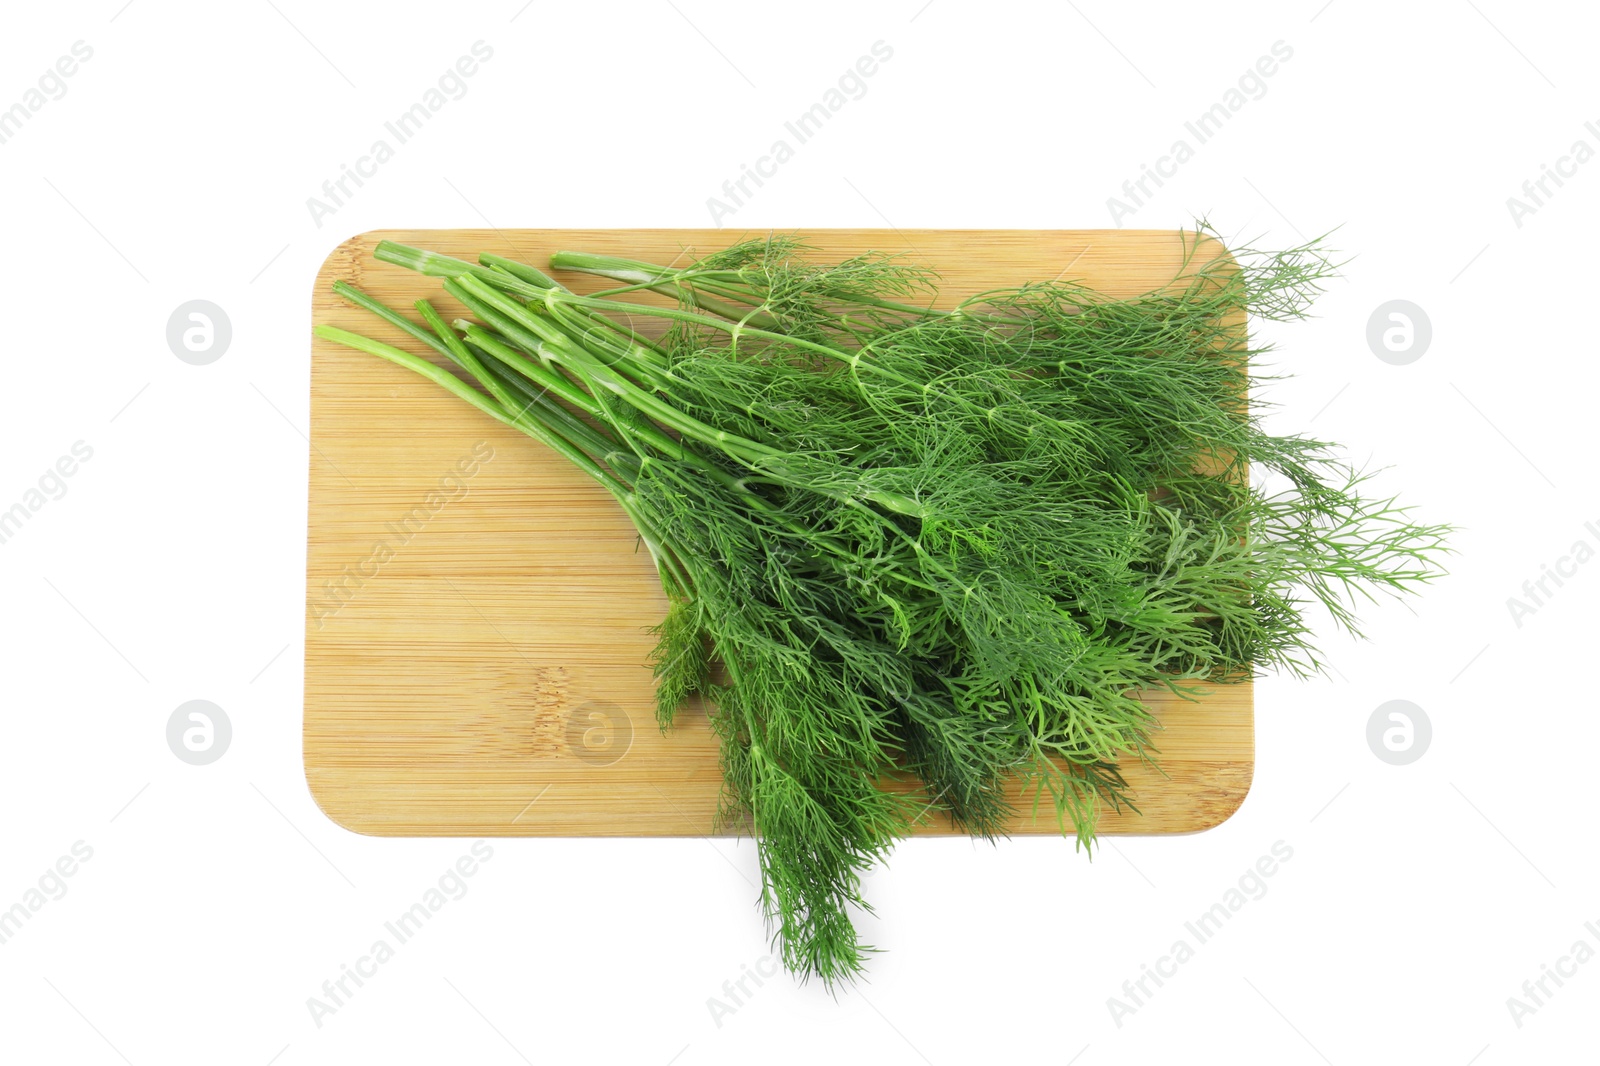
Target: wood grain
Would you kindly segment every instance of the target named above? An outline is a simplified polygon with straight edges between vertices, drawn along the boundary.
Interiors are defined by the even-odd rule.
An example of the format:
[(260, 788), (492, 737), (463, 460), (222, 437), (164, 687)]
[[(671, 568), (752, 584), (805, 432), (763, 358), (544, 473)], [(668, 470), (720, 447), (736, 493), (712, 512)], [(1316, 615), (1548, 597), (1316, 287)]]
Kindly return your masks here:
[[(304, 757), (310, 790), (328, 817), (351, 830), (374, 835), (685, 836), (709, 834), (720, 786), (717, 750), (702, 707), (690, 707), (665, 736), (654, 725), (647, 628), (664, 614), (665, 595), (626, 518), (604, 492), (550, 451), (391, 363), (313, 338)], [(1170, 231), (1028, 231), (822, 230), (803, 234), (823, 255), (899, 251), (940, 271), (945, 301), (995, 286), (1064, 277), (1118, 296), (1142, 293), (1172, 278), (1183, 250), (1180, 235)], [(739, 235), (725, 230), (438, 230), (369, 232), (347, 240), (323, 263), (312, 294), (313, 322), (334, 324), (429, 356), (420, 344), (331, 294), (332, 282), (344, 278), (401, 310), (426, 296), (448, 317), (462, 312), (432, 280), (370, 258), (377, 240), (387, 238), (471, 259), (485, 250), (542, 266), (554, 250), (578, 249), (664, 262), (725, 246)], [(1146, 699), (1160, 714), (1160, 772), (1144, 764), (1125, 767), (1142, 813), (1111, 815), (1102, 822), (1105, 833), (1172, 833), (1209, 829), (1238, 809), (1250, 786), (1254, 755), (1251, 687), (1218, 686), (1196, 703), (1153, 692)], [(1058, 832), (1047, 802), (1035, 821), (1025, 805), (1011, 827), (1017, 834)], [(572, 288), (591, 292), (599, 283), (577, 277)]]

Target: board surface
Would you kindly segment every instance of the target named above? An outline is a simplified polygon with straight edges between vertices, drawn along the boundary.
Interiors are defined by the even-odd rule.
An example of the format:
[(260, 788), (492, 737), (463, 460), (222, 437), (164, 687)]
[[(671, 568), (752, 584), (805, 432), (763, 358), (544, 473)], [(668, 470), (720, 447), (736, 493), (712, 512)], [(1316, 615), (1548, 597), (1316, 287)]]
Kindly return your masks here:
[[(664, 615), (666, 598), (630, 523), (607, 494), (554, 453), (394, 364), (313, 337), (312, 350), (304, 759), (310, 790), (327, 816), (353, 831), (378, 835), (700, 836), (710, 834), (720, 786), (717, 746), (702, 706), (691, 705), (666, 735), (655, 728), (647, 627)], [(941, 273), (941, 303), (997, 286), (1063, 277), (1120, 297), (1142, 293), (1172, 279), (1184, 248), (1174, 231), (798, 230), (824, 257), (874, 250), (903, 253)], [(312, 293), (312, 318), (430, 356), (420, 344), (330, 292), (334, 280), (348, 280), (399, 310), (428, 297), (448, 319), (463, 312), (432, 279), (372, 259), (372, 249), (383, 237), (473, 260), (483, 250), (542, 266), (557, 249), (585, 250), (667, 263), (722, 248), (741, 236), (733, 230), (484, 230), (373, 231), (346, 240), (322, 265)], [(1133, 763), (1123, 767), (1142, 814), (1106, 815), (1103, 833), (1172, 833), (1208, 829), (1233, 814), (1249, 790), (1254, 758), (1252, 688), (1244, 684), (1213, 687), (1199, 703), (1151, 693), (1164, 730), (1156, 736), (1161, 770)], [(1010, 828), (1017, 833), (1056, 833), (1053, 810), (1046, 801), (1035, 820), (1025, 804)], [(562, 278), (579, 292), (600, 288), (602, 279)], [(949, 833), (942, 823), (920, 832)]]

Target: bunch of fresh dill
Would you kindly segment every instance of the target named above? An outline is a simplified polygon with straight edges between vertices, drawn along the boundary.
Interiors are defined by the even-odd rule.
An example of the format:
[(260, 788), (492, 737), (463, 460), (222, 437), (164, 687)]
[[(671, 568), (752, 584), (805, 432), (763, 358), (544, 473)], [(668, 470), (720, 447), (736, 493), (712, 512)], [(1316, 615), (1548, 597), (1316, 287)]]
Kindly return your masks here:
[[(1416, 524), (1390, 499), (1374, 499), (1327, 442), (1265, 433), (1247, 386), (1254, 361), (1246, 317), (1300, 318), (1334, 268), (1317, 241), (1281, 253), (1227, 252), (1197, 229), (1174, 281), (1139, 298), (1116, 299), (1064, 282), (1001, 289), (937, 310), (934, 274), (895, 257), (873, 253), (822, 265), (794, 238), (746, 241), (680, 269), (573, 252), (555, 255), (552, 268), (602, 275), (620, 284), (591, 296), (577, 295), (537, 268), (486, 254), (476, 264), (384, 241), (376, 257), (435, 276), (474, 319), (448, 322), (425, 300), (416, 323), (343, 282), (335, 289), (455, 364), (461, 373), (384, 343), (322, 325), (317, 334), (405, 365), (562, 454), (617, 498), (653, 555), (670, 600), (654, 662), (662, 726), (692, 693), (708, 696), (722, 747), (723, 821), (758, 835), (764, 903), (790, 970), (831, 983), (859, 974), (865, 958), (850, 913), (862, 908), (861, 875), (919, 820), (939, 814), (986, 838), (1004, 830), (1007, 780), (1024, 778), (1087, 846), (1101, 810), (1130, 804), (1118, 763), (1151, 756), (1152, 717), (1138, 693), (1156, 686), (1194, 697), (1199, 682), (1234, 682), (1275, 666), (1303, 675), (1320, 669), (1304, 609), (1315, 601), (1352, 632), (1357, 598), (1409, 590), (1435, 576), (1447, 527)], [(1250, 469), (1282, 475), (1283, 492), (1252, 486)], [(666, 333), (652, 340), (624, 322), (664, 319)], [(643, 289), (674, 296), (676, 307), (628, 298)], [(882, 787), (912, 776), (920, 789)]]

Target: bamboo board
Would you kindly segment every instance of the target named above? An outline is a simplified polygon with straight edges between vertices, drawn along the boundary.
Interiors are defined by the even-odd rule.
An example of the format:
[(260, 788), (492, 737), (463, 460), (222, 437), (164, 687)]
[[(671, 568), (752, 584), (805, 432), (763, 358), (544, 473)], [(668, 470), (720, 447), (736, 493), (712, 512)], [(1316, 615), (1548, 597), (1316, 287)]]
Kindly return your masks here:
[[(665, 596), (629, 522), (608, 495), (544, 446), (482, 415), (427, 381), (380, 359), (312, 338), (304, 760), (311, 792), (327, 816), (352, 831), (375, 835), (694, 836), (709, 834), (721, 784), (717, 752), (704, 707), (690, 706), (665, 736), (654, 725), (648, 627), (664, 614)], [(900, 251), (941, 271), (944, 300), (1007, 284), (1066, 277), (1118, 296), (1140, 294), (1172, 278), (1183, 251), (1173, 231), (1038, 231), (824, 230), (803, 233), (823, 254)], [(311, 318), (429, 355), (420, 344), (331, 294), (332, 282), (344, 278), (400, 310), (427, 296), (448, 319), (463, 312), (433, 280), (370, 258), (377, 241), (386, 238), (470, 259), (485, 250), (542, 266), (554, 250), (577, 249), (665, 262), (725, 246), (739, 235), (725, 230), (399, 230), (362, 233), (336, 248), (315, 278)], [(1162, 721), (1160, 772), (1141, 764), (1124, 767), (1143, 815), (1107, 815), (1105, 833), (1177, 833), (1214, 827), (1239, 808), (1250, 786), (1254, 754), (1252, 691), (1247, 685), (1217, 686), (1196, 704), (1158, 693), (1147, 697)], [(1025, 805), (1011, 827), (1015, 833), (1056, 833), (1048, 801), (1035, 821)], [(578, 292), (600, 288), (600, 279), (567, 279)]]

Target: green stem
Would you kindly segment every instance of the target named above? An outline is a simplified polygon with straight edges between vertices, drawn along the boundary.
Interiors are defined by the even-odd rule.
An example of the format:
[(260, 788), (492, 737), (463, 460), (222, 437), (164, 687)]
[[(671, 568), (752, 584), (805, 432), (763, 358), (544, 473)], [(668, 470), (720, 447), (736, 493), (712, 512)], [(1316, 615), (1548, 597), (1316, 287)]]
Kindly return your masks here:
[(524, 281), (521, 277), (437, 253), (400, 244), (384, 239), (375, 248), (374, 257), (381, 261), (404, 267), (428, 276), (444, 278), (476, 277), (491, 285), (527, 298), (538, 298), (547, 288)]
[[(783, 453), (764, 444), (714, 428), (678, 411), (562, 334), (562, 343), (544, 346), (544, 353), (550, 358), (589, 379), (596, 386), (619, 397), (650, 418), (677, 432), (718, 448), (747, 461), (781, 458)], [(516, 332), (506, 335), (521, 344), (518, 334), (529, 336), (529, 328), (557, 329), (527, 309), (490, 290), (488, 286), (472, 277), (454, 279), (459, 287), (488, 305)], [(615, 309), (611, 303), (547, 290), (546, 296), (559, 295), (562, 303), (571, 300), (596, 309)], [(664, 309), (648, 309), (648, 313), (659, 313)]]
[[(781, 324), (777, 318), (759, 308), (762, 302), (737, 292), (711, 286), (704, 286), (713, 294), (709, 297), (699, 288), (682, 285), (683, 278), (693, 275), (692, 270), (680, 271), (634, 260), (562, 250), (551, 256), (552, 268), (573, 270), (624, 282), (623, 286), (594, 294), (606, 297), (634, 291), (652, 291), (673, 297), (730, 319), (750, 322), (763, 328), (778, 328)], [(749, 311), (741, 311), (736, 305), (741, 301), (753, 305)]]
[[(385, 240), (380, 241), (374, 252), (375, 258), (430, 276), (451, 280), (472, 277), (495, 289), (535, 300), (545, 290), (566, 291), (564, 287), (536, 267), (486, 253), (480, 256), (480, 265), (453, 257)], [(590, 315), (596, 322), (604, 325), (607, 330), (624, 335), (637, 351), (631, 353), (648, 366), (665, 364), (665, 354), (643, 338), (601, 315)]]
[(524, 281), (541, 289), (552, 288), (566, 290), (564, 286), (534, 266), (495, 255), (491, 253), (481, 253), (478, 261), (483, 267), (498, 268)]
[[(518, 418), (532, 415), (552, 431), (579, 447), (596, 460), (616, 468), (616, 460), (623, 455), (617, 443), (593, 427), (575, 418), (548, 397), (548, 389), (542, 388), (535, 392), (526, 383), (522, 390), (527, 402), (520, 402), (511, 395), (511, 387), (478, 358), (477, 354), (448, 326), (428, 301), (419, 299), (416, 306), (424, 319), (450, 351), (455, 360), (466, 369), (491, 393), (507, 412)], [(507, 380), (522, 380), (513, 375), (506, 375)], [(637, 462), (632, 464), (637, 473)]]

